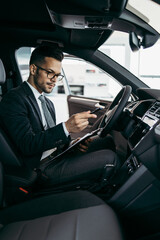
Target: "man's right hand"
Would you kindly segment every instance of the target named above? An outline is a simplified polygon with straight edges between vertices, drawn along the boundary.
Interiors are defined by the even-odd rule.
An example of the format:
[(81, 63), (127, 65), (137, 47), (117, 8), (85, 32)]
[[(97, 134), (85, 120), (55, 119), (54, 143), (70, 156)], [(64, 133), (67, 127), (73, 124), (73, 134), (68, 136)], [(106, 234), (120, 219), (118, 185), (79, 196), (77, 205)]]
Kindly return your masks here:
[(67, 129), (69, 133), (76, 133), (81, 131), (87, 127), (89, 123), (88, 119), (91, 118), (97, 118), (97, 115), (93, 114), (91, 114), (91, 111), (86, 111), (88, 112), (83, 112), (72, 115), (65, 123)]

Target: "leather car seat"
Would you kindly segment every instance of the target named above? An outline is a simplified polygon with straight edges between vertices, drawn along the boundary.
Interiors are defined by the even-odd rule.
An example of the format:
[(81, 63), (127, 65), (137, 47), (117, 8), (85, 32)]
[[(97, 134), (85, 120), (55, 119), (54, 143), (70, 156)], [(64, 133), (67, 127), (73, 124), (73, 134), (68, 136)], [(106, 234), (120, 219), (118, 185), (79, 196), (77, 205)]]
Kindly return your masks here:
[(3, 183), (3, 167), (0, 161), (0, 237), (1, 240), (29, 240), (27, 239), (33, 240), (37, 239), (42, 240), (56, 239), (57, 240), (70, 240), (74, 239), (83, 240), (120, 240), (124, 239), (119, 221), (114, 211), (101, 199), (87, 191), (73, 191), (35, 198), (25, 202), (8, 207), (4, 207), (3, 194), (5, 186)]
[[(5, 83), (6, 77), (6, 75), (3, 63), (1, 59), (0, 60), (0, 86), (1, 86)], [(3, 96), (0, 96), (0, 101), (2, 97)]]
[[(2, 129), (1, 124), (1, 118), (0, 121), (0, 160), (3, 165), (5, 176), (5, 183), (6, 187), (5, 192), (6, 197), (5, 201), (8, 203), (11, 204), (17, 201), (22, 201), (26, 199), (26, 197), (24, 193), (23, 196), (21, 191), (20, 193), (19, 187), (25, 188), (32, 187), (35, 182), (37, 179), (37, 174), (36, 172), (32, 170), (27, 168), (26, 166), (24, 167), (22, 159), (19, 157), (17, 152), (15, 152), (15, 148), (13, 148), (12, 143), (8, 137), (5, 131), (5, 129)], [(0, 58), (0, 86), (1, 86), (5, 83), (6, 79), (6, 75), (2, 60)], [(15, 199), (15, 196), (17, 196), (17, 199)], [(7, 201), (6, 199), (8, 199), (8, 202)]]
[(34, 239), (45, 240), (53, 239), (60, 240), (72, 240), (76, 239), (81, 240), (120, 240), (124, 239), (119, 222), (116, 215), (113, 210), (100, 199), (91, 193), (83, 191), (76, 191), (72, 192), (69, 192), (46, 196), (28, 201), (8, 208), (0, 209), (0, 239), (3, 240), (36, 240)]

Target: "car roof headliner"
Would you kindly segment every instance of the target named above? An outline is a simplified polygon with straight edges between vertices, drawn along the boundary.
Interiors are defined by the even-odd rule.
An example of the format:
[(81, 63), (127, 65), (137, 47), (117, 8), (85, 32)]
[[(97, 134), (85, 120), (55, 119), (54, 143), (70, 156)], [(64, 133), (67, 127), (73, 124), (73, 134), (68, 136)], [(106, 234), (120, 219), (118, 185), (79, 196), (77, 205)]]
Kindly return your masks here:
[[(108, 1), (104, 0), (60, 0), (56, 1), (50, 0), (42, 1), (44, 0), (35, 0), (19, 1), (21, 0), (10, 1), (6, 0), (1, 4), (0, 13), (0, 27), (1, 37), (0, 41), (3, 42), (12, 44), (17, 47), (26, 45), (29, 46), (35, 46), (44, 40), (56, 42), (60, 43), (61, 47), (74, 47), (89, 48), (95, 50), (110, 36), (113, 30), (119, 30), (128, 32), (135, 28), (132, 22), (127, 25), (123, 19), (118, 19), (122, 12), (127, 1), (125, 0), (119, 0), (118, 2), (115, 0)], [(112, 28), (94, 27), (85, 29), (69, 28), (64, 28), (63, 24), (55, 24), (51, 18), (51, 14), (50, 9), (58, 14), (59, 19), (63, 14), (81, 16), (101, 16), (105, 18), (109, 15), (111, 17), (116, 19), (113, 29)], [(141, 26), (136, 29), (138, 33), (144, 33), (144, 31), (148, 31), (148, 29), (144, 30)], [(151, 32), (155, 34), (154, 30), (151, 28)]]

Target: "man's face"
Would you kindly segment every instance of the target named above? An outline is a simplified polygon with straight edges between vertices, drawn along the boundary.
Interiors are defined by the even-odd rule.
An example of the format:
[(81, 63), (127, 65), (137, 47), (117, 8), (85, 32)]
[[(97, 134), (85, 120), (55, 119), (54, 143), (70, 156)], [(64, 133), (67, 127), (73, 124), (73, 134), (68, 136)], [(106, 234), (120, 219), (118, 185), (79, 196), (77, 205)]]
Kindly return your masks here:
[[(38, 65), (32, 64), (31, 68), (31, 72), (33, 77), (33, 81), (31, 83), (38, 91), (40, 93), (44, 92), (47, 93), (51, 93), (53, 89), (55, 86), (56, 80), (57, 82), (56, 77), (51, 79), (47, 78), (48, 74), (47, 72), (52, 72), (54, 76), (54, 74), (59, 74), (61, 73), (62, 63), (59, 61), (51, 57), (45, 57), (45, 61), (42, 63), (36, 64)], [(46, 70), (44, 70), (40, 69), (42, 68)], [(32, 71), (33, 70), (35, 71)]]

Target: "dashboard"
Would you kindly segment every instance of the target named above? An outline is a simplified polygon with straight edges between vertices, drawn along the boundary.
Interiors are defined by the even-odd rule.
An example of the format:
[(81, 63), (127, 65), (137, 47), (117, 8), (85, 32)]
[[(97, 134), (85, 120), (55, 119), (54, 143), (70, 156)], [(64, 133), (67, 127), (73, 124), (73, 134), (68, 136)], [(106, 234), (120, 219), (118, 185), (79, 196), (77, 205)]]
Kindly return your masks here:
[(160, 114), (157, 113), (159, 112), (160, 113), (160, 102), (156, 102), (152, 100), (143, 100), (145, 101), (140, 101), (129, 104), (127, 108), (125, 109), (129, 112), (130, 118), (135, 121), (133, 121), (134, 125), (130, 135), (128, 138), (128, 143), (131, 150), (132, 150), (137, 146), (135, 145), (139, 144), (142, 139), (154, 125), (158, 122), (160, 118)]
[(122, 120), (124, 123), (121, 133), (127, 141), (127, 157), (113, 180), (113, 186), (115, 186), (115, 192), (113, 189), (113, 194), (109, 200), (109, 203), (123, 215), (129, 217), (133, 214), (139, 218), (142, 217), (143, 221), (145, 221), (145, 216), (143, 212), (147, 212), (147, 215), (153, 214), (152, 213), (158, 204), (159, 207), (160, 201), (160, 98), (159, 100), (160, 90), (155, 92), (154, 90), (148, 89), (146, 90), (140, 90), (140, 95), (138, 100), (129, 103), (124, 110), (124, 114)]
[(144, 99), (140, 99), (132, 102), (127, 105), (124, 111), (125, 115), (128, 120), (126, 125), (123, 131), (123, 134), (127, 140), (129, 152), (129, 158), (126, 162), (128, 169), (128, 173), (133, 174), (142, 164), (156, 177), (160, 180), (160, 150), (159, 152), (160, 144), (160, 101), (159, 97), (160, 95), (160, 91), (156, 91), (156, 95), (153, 89), (145, 90), (140, 89), (140, 98), (143, 94)]

